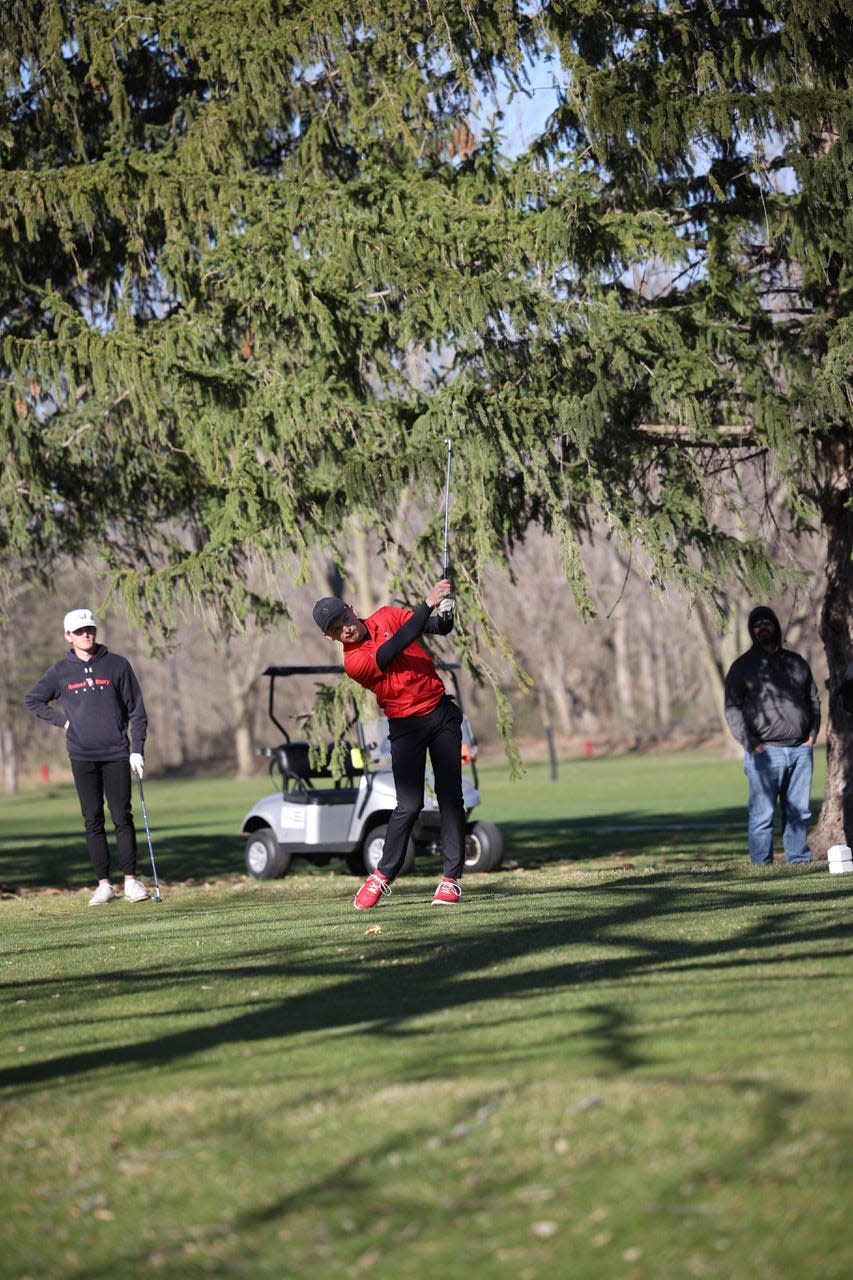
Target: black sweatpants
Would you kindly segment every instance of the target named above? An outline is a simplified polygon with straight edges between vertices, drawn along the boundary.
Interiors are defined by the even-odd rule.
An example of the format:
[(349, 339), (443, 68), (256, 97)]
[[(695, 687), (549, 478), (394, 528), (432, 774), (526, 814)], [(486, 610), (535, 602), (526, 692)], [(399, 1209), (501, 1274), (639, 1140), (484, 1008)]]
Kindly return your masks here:
[(135, 876), (137, 851), (136, 834), (132, 815), (130, 767), (127, 759), (102, 762), (85, 761), (71, 758), (71, 766), (84, 821), (88, 851), (96, 877), (100, 880), (110, 876), (110, 855), (105, 830), (104, 801), (106, 797), (115, 831), (117, 859), (124, 875)]
[(434, 710), (426, 716), (414, 716), (389, 720), (389, 735), (397, 804), (388, 824), (383, 854), (378, 868), (391, 882), (400, 872), (411, 833), (423, 807), (427, 751), (433, 768), (436, 795), (440, 812), (443, 871), (446, 877), (459, 879), (464, 865), (466, 816), (462, 792), (461, 730), (462, 716), (460, 708), (449, 696), (445, 696)]

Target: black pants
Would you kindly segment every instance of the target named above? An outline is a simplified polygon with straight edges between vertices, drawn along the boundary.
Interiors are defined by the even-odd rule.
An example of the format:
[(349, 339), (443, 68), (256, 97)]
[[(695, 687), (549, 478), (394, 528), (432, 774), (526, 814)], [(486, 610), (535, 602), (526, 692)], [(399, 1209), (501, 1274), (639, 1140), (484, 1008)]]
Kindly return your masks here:
[(71, 758), (71, 766), (84, 820), (88, 851), (96, 877), (100, 880), (108, 878), (110, 873), (110, 856), (105, 830), (104, 799), (106, 798), (114, 827), (118, 862), (125, 875), (135, 876), (137, 849), (136, 836), (132, 813), (130, 767), (127, 759), (102, 762), (85, 761)]
[(389, 735), (397, 804), (388, 824), (383, 853), (378, 869), (391, 881), (399, 874), (410, 836), (423, 807), (427, 751), (431, 761), (440, 816), (444, 876), (457, 879), (461, 876), (464, 863), (466, 817), (462, 792), (461, 729), (462, 711), (450, 697), (446, 696), (429, 715), (389, 720)]

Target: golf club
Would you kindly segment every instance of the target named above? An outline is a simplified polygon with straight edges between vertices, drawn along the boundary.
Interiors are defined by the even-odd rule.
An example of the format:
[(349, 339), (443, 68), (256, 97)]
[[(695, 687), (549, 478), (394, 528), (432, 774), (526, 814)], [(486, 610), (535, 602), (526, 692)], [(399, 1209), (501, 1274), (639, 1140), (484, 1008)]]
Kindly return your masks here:
[(162, 902), (149, 826), (147, 812), (144, 797), (142, 778), (137, 774), (137, 780), (141, 806), (148, 846), (155, 889), (154, 897), (154, 901), (158, 902)]
[(443, 576), (448, 578), (449, 564), (449, 517), (450, 483), (452, 452), (452, 440), (449, 435), (446, 439), (447, 451), (444, 518), (444, 545)]
[[(447, 453), (445, 488), (444, 521), (444, 539), (443, 578), (449, 578), (449, 518), (450, 484), (452, 453), (452, 440), (450, 436), (446, 437)], [(452, 597), (447, 596), (438, 607), (438, 615), (444, 618), (452, 617), (455, 607)]]

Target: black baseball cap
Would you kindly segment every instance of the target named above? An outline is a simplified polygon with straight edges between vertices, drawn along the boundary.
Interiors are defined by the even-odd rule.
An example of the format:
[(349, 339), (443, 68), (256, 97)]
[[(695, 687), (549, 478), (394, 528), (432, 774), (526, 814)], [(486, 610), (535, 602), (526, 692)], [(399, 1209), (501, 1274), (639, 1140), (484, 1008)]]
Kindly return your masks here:
[(341, 598), (331, 597), (324, 597), (316, 602), (313, 609), (313, 617), (315, 622), (324, 634), (328, 631), (329, 626), (333, 623), (335, 619), (343, 615), (349, 607)]

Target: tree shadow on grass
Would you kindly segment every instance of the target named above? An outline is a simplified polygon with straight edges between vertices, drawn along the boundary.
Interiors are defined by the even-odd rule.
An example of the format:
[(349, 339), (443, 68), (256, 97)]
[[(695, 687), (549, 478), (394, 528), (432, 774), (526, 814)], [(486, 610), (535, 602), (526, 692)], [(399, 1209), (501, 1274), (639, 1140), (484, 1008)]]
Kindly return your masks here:
[(745, 815), (742, 807), (734, 808), (727, 807), (686, 818), (684, 814), (665, 812), (651, 815), (646, 812), (626, 811), (608, 814), (605, 818), (551, 819), (543, 821), (509, 822), (501, 825), (505, 847), (505, 859), (528, 865), (539, 865), (561, 861), (601, 860), (619, 856), (684, 852), (700, 857), (729, 854), (745, 845)]
[[(814, 895), (759, 900), (749, 883), (733, 883), (721, 903), (719, 889), (654, 876), (625, 887), (624, 901), (582, 902), (572, 889), (548, 889), (531, 904), (520, 903), (511, 929), (478, 926), (476, 904), (453, 909), (466, 932), (435, 934), (419, 901), (399, 902), (398, 918), (412, 907), (407, 936), (405, 919), (391, 951), (377, 951), (375, 964), (392, 957), (394, 969), (353, 967), (354, 952), (366, 944), (347, 931), (348, 947), (313, 946), (283, 954), (276, 941), (218, 969), (217, 978), (228, 982), (273, 979), (300, 989), (247, 1009), (242, 998), (231, 1015), (226, 1005), (181, 1008), (194, 1024), (182, 1030), (157, 1033), (158, 1015), (144, 1014), (146, 1037), (111, 1047), (96, 1046), (0, 1070), (0, 1087), (24, 1095), (96, 1071), (174, 1067), (218, 1046), (270, 1044), (306, 1034), (330, 1036), (340, 1056), (342, 1031), (403, 1041), (423, 1039), (424, 1054), (408, 1054), (402, 1080), (413, 1082), (434, 1078), (435, 1064), (427, 1043), (433, 1031), (423, 1019), (477, 1005), (478, 1026), (491, 1019), (507, 1028), (494, 1064), (506, 1067), (537, 1052), (528, 1012), (530, 997), (583, 991), (601, 1063), (623, 1072), (652, 1064), (631, 1026), (631, 1013), (620, 996), (623, 984), (670, 970), (679, 974), (743, 980), (763, 958), (779, 966), (852, 953), (849, 932), (841, 914), (830, 913), (818, 924), (803, 922), (804, 910), (814, 912)], [(122, 997), (129, 1011), (139, 991), (150, 1001), (153, 990), (193, 989), (210, 972), (202, 966), (152, 967), (138, 974), (115, 970), (98, 976), (105, 998)], [(666, 936), (660, 922), (704, 909), (726, 912), (749, 907), (742, 928), (719, 937)], [(66, 1001), (92, 1002), (91, 977), (66, 978), (63, 990)], [(825, 889), (821, 902), (849, 902), (840, 888)], [(57, 981), (53, 978), (30, 984), (33, 994)], [(470, 1052), (478, 1060), (483, 1051), (479, 1041)], [(464, 1070), (458, 1051), (453, 1070)]]
[[(534, 867), (560, 861), (595, 861), (639, 855), (713, 857), (745, 849), (745, 822), (743, 809), (722, 808), (686, 819), (678, 813), (649, 814), (626, 811), (598, 820), (593, 818), (519, 821), (501, 824), (505, 863)], [(60, 832), (30, 833), (0, 839), (0, 884), (11, 890), (80, 889), (94, 883), (81, 827)], [(159, 879), (164, 883), (194, 883), (246, 874), (244, 851), (245, 839), (240, 833), (200, 834), (173, 826), (150, 828)], [(150, 860), (144, 826), (137, 822), (138, 874), (150, 877)], [(312, 873), (318, 868), (306, 858), (296, 857), (289, 875)], [(415, 870), (433, 875), (439, 861), (433, 856), (419, 858)], [(334, 857), (319, 867), (350, 874), (342, 859)], [(120, 875), (109, 822), (107, 830), (114, 876)]]

